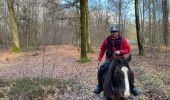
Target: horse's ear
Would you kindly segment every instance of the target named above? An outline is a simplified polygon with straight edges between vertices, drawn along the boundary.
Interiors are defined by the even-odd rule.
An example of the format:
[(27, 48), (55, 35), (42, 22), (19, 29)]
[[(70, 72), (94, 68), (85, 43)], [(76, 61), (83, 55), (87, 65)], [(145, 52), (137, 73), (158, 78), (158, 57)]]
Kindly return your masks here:
[(131, 54), (126, 54), (124, 57), (124, 59), (128, 61), (129, 63), (131, 60)]

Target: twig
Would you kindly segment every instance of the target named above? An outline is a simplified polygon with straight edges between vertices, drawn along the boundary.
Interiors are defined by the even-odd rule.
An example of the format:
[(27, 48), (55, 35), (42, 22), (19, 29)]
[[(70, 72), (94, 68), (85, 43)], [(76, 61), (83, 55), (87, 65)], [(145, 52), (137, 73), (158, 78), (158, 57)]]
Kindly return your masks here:
[(164, 63), (165, 67), (166, 66), (166, 62), (168, 49), (167, 48), (167, 44), (166, 47), (165, 56)]
[(44, 73), (44, 69), (45, 61), (45, 51), (46, 45), (43, 45), (43, 60), (42, 71), (41, 75), (45, 74)]

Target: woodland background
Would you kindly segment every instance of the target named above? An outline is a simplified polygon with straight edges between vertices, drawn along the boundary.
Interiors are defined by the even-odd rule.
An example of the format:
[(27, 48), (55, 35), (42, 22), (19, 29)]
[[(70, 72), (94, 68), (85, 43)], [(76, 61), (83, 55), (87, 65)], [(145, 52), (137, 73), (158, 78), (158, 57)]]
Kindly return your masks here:
[(95, 95), (92, 93), (97, 81), (97, 58), (99, 47), (103, 40), (105, 38), (110, 35), (109, 30), (112, 24), (119, 24), (121, 31), (121, 35), (125, 37), (131, 46), (132, 59), (131, 64), (132, 69), (136, 72), (136, 83), (142, 94), (137, 98), (143, 100), (154, 99), (166, 100), (170, 99), (170, 77), (169, 73), (170, 69), (170, 45), (169, 22), (169, 9), (170, 2), (167, 0), (0, 0), (0, 78), (1, 76), (0, 85), (0, 97), (6, 100), (10, 99), (19, 100), (30, 100), (34, 99), (47, 100), (51, 99), (54, 100), (76, 100), (74, 99), (86, 100), (93, 99), (91, 100), (103, 99), (102, 95)]

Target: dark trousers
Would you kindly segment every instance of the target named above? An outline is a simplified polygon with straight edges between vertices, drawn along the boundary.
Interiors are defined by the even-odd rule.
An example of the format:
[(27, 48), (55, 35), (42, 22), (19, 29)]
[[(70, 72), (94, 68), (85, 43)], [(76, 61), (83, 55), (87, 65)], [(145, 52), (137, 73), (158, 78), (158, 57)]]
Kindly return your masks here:
[(98, 86), (103, 89), (103, 80), (105, 72), (108, 70), (110, 63), (110, 61), (106, 61), (101, 65), (100, 66), (98, 70)]

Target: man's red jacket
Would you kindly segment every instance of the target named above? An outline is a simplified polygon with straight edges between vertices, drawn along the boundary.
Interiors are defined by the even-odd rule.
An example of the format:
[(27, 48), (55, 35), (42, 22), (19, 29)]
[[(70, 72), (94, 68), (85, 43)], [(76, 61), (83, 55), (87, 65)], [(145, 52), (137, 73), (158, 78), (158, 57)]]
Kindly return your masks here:
[[(122, 37), (122, 40), (120, 46), (120, 51), (119, 49), (120, 53), (118, 57), (119, 58), (125, 57), (124, 56), (124, 55), (130, 53), (130, 47), (128, 43), (125, 39), (125, 38)], [(100, 50), (98, 58), (98, 61), (101, 61), (105, 52), (107, 52), (108, 48), (108, 42), (107, 38), (105, 38), (101, 46), (100, 45)], [(114, 40), (111, 36), (112, 46), (113, 44), (113, 50), (112, 48), (113, 52), (117, 51), (115, 47), (114, 48), (115, 38)], [(110, 58), (106, 56), (107, 61), (108, 59)]]

